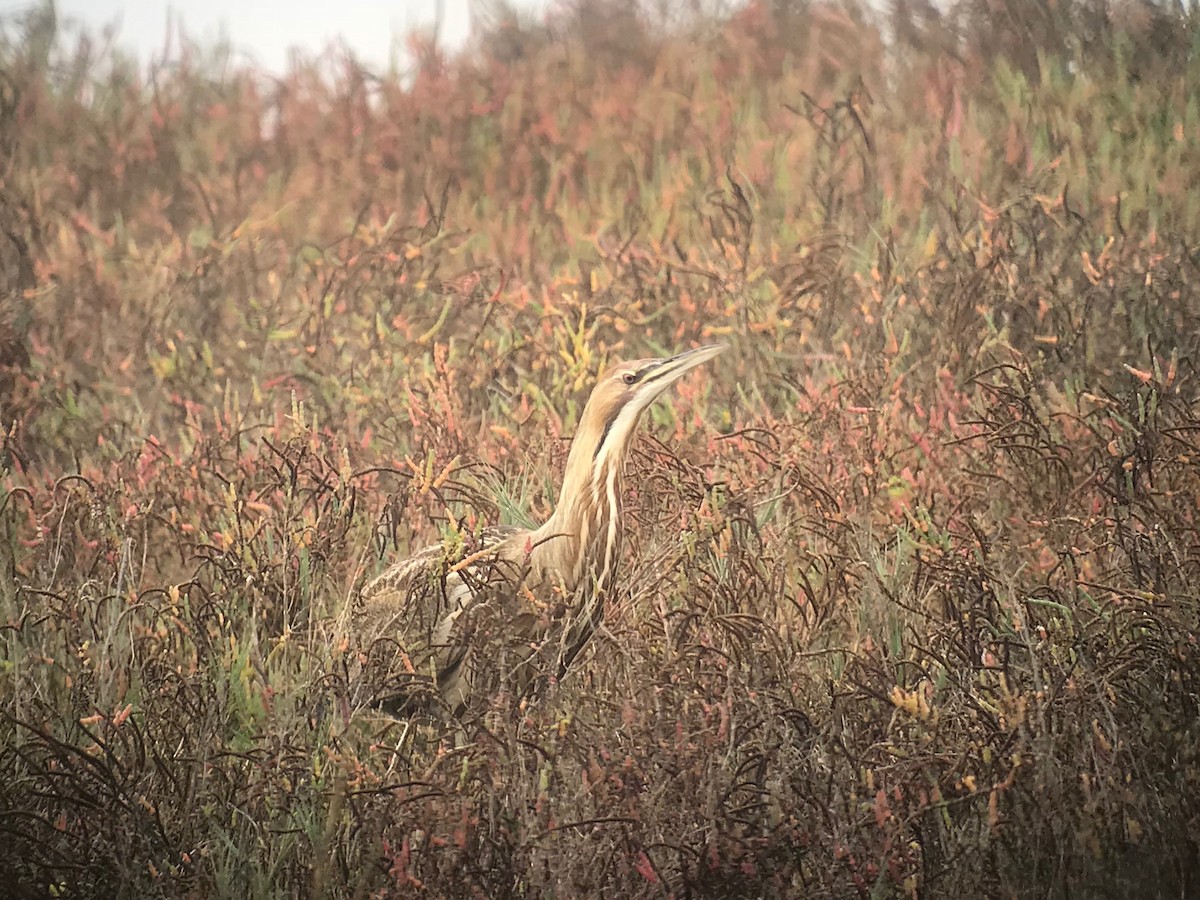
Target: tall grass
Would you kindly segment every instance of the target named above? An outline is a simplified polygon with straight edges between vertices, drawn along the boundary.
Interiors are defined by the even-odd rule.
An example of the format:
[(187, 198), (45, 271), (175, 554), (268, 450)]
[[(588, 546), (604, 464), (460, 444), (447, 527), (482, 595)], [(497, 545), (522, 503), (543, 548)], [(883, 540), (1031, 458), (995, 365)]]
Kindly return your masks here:
[[(1195, 17), (1163, 5), (958, 3), (941, 14), (895, 2), (883, 17), (855, 4), (756, 4), (665, 19), (635, 2), (563, 5), (546, 23), (527, 24), (502, 9), (460, 57), (413, 38), (413, 70), (384, 77), (335, 52), (273, 79), (196, 49), (147, 74), (41, 9), (9, 22), (0, 46), (0, 405), (4, 428), (0, 490), (0, 882), (15, 896), (1188, 896), (1198, 884), (1200, 793), (1200, 395), (1197, 391), (1200, 138)], [(632, 457), (624, 574), (603, 628), (566, 678), (532, 705), (499, 694), (463, 721), (401, 726), (362, 706), (364, 643), (348, 624), (358, 586), (388, 561), (429, 542), (463, 543), (481, 524), (546, 517), (586, 392), (604, 363), (720, 339), (734, 348), (654, 410)]]

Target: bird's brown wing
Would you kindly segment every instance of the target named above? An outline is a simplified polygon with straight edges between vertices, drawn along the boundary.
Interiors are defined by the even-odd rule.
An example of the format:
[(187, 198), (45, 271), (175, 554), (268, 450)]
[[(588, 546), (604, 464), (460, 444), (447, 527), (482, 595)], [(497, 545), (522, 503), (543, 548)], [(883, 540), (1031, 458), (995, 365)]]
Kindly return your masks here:
[(476, 541), (452, 559), (441, 545), (424, 548), (387, 569), (364, 587), (358, 629), (363, 645), (368, 649), (368, 675), (371, 695), (386, 709), (400, 712), (422, 704), (413, 702), (416, 694), (432, 695), (434, 685), (452, 707), (461, 707), (470, 685), (468, 657), (481, 629), (497, 617), (499, 598), (512, 597), (522, 580), (522, 568), (511, 559), (522, 555), (513, 547), (526, 532), (506, 525), (485, 529)]
[(447, 584), (463, 561), (477, 555), (482, 559), (489, 557), (487, 553), (522, 531), (512, 526), (492, 526), (484, 529), (477, 539), (465, 545), (456, 556), (451, 556), (443, 545), (431, 545), (416, 551), (408, 557), (393, 564), (365, 585), (361, 593), (361, 622), (367, 631), (400, 630), (406, 633), (415, 631), (431, 635), (443, 617), (453, 611), (453, 585)]

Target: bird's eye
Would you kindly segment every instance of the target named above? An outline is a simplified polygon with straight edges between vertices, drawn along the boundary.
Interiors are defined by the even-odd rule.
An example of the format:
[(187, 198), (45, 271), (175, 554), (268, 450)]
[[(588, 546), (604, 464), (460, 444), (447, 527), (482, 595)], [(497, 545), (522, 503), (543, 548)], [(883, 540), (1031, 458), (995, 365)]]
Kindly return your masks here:
[(636, 380), (636, 376), (634, 372), (628, 372), (623, 375), (623, 380), (625, 384), (633, 384)]

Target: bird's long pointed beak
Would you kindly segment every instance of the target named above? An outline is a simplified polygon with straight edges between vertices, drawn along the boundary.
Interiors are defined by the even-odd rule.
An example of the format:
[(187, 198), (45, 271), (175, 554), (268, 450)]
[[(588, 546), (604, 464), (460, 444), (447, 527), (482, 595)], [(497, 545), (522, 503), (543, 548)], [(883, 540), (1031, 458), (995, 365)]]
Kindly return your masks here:
[(706, 362), (727, 349), (726, 344), (711, 344), (684, 352), (663, 360), (656, 369), (643, 381), (647, 386), (654, 385), (656, 394), (675, 381), (688, 371)]

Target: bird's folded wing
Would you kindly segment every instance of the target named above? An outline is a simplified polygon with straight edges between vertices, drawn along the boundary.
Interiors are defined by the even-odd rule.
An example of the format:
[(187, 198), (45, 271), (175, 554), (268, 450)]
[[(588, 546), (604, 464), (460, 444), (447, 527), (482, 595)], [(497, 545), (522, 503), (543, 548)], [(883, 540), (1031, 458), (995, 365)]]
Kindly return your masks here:
[(445, 694), (450, 684), (468, 677), (467, 662), (472, 644), (495, 632), (497, 623), (512, 615), (512, 600), (524, 578), (526, 553), (519, 543), (524, 530), (507, 526), (487, 528), (457, 554), (449, 554), (442, 545), (429, 546), (392, 565), (366, 585), (361, 593), (356, 625), (357, 636), (373, 660), (374, 670), (385, 675), (404, 671), (432, 677)]
[(522, 529), (509, 526), (488, 527), (455, 558), (441, 545), (427, 546), (390, 566), (368, 583), (361, 592), (357, 630), (367, 640), (383, 636), (407, 644), (418, 642), (443, 644), (450, 631), (448, 627), (485, 591), (515, 578), (514, 566), (504, 564), (502, 545), (522, 533)]

